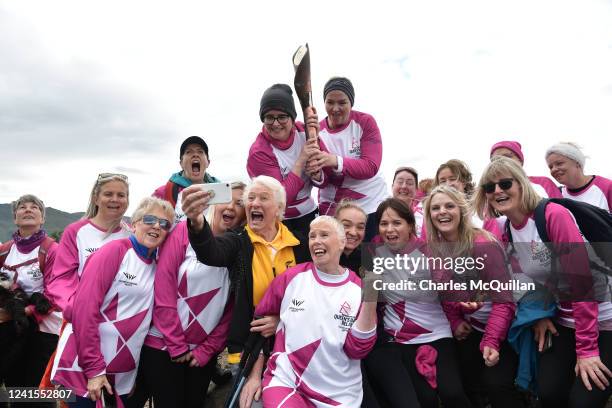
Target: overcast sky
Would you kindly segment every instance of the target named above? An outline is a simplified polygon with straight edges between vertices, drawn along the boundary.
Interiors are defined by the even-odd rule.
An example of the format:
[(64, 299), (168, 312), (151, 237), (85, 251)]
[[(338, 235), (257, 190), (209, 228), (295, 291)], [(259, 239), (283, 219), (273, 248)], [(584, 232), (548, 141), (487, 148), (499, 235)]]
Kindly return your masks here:
[(310, 43), (315, 104), (324, 117), (322, 89), (326, 79), (337, 74), (349, 77), (355, 85), (355, 109), (373, 114), (383, 136), (383, 169), (388, 180), (398, 165), (410, 165), (418, 169), (421, 177), (432, 176), (439, 164), (453, 157), (468, 162), (477, 180), (487, 161), (491, 144), (506, 138), (522, 142), (528, 175), (549, 175), (543, 157), (546, 148), (559, 141), (577, 141), (589, 157), (585, 171), (611, 177), (612, 93), (612, 0), (599, 0), (367, 1), (226, 1), (0, 1), (0, 202), (8, 202), (27, 192), (37, 194), (50, 206), (70, 212), (85, 210), (90, 189), (99, 172), (118, 171), (130, 176), (132, 212), (137, 202), (167, 180), (178, 168), (179, 143), (189, 135), (201, 135), (210, 146), (210, 173), (224, 180), (247, 179), (245, 164), (249, 146), (261, 128), (258, 113), (261, 93), (274, 82), (294, 83), (291, 56), (299, 44)]

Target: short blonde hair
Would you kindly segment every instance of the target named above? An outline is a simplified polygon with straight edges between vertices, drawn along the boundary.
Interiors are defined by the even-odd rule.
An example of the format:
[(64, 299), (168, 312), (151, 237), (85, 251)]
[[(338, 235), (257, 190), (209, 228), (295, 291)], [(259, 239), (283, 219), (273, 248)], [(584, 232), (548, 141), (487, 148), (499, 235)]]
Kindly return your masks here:
[(167, 201), (156, 197), (144, 197), (140, 202), (138, 206), (134, 212), (131, 219), (131, 223), (133, 224), (136, 222), (141, 221), (144, 216), (154, 208), (158, 208), (162, 210), (167, 216), (167, 218), (172, 225), (174, 223), (175, 213), (174, 209), (171, 204)]
[(327, 215), (323, 215), (314, 219), (310, 224), (311, 228), (319, 224), (327, 224), (331, 226), (335, 229), (337, 234), (341, 241), (346, 242), (346, 238), (344, 226), (335, 218)]
[(364, 211), (362, 207), (357, 204), (352, 200), (348, 199), (344, 198), (346, 199), (342, 199), (336, 208), (334, 219), (339, 220), (339, 214), (344, 210), (350, 209), (354, 209), (362, 213), (367, 221), (367, 217), (368, 217), (367, 213)]
[(272, 191), (275, 200), (278, 206), (279, 210), (279, 221), (282, 221), (284, 214), (286, 206), (286, 194), (285, 189), (281, 183), (276, 179), (269, 176), (261, 175), (252, 179), (251, 183), (244, 188), (243, 200), (246, 204), (249, 193), (255, 185), (260, 185)]
[(521, 211), (526, 214), (534, 211), (541, 198), (532, 187), (529, 179), (521, 165), (515, 160), (502, 156), (493, 156), (491, 161), (484, 170), (482, 175), (475, 195), (473, 201), (473, 205), (477, 214), (481, 219), (497, 217), (501, 215), (495, 210), (487, 199), (483, 185), (493, 181), (493, 179), (509, 175), (518, 184), (520, 192), (519, 202)]

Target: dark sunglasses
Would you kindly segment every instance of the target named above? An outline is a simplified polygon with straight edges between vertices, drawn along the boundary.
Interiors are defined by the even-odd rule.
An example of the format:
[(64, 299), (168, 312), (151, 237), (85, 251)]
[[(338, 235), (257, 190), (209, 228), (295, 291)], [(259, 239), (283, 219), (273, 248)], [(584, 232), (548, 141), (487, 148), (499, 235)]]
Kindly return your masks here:
[(495, 182), (491, 182), (484, 184), (481, 186), (485, 192), (486, 193), (490, 194), (495, 192), (496, 186), (497, 184), (504, 191), (509, 189), (512, 187), (514, 179), (510, 178), (500, 179), (496, 184)]
[(167, 219), (159, 218), (153, 215), (148, 214), (143, 216), (142, 221), (145, 225), (148, 225), (153, 226), (157, 223), (159, 223), (160, 228), (166, 231), (170, 230), (172, 226), (171, 222)]

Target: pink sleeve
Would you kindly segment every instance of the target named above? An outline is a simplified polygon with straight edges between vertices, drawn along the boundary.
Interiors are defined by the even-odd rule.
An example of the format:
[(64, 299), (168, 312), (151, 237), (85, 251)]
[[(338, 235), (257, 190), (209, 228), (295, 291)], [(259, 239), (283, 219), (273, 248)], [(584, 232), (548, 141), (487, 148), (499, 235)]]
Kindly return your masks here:
[[(514, 317), (516, 306), (514, 302), (512, 291), (503, 291), (499, 292), (493, 292), (488, 294), (492, 301), (492, 309), (487, 320), (484, 334), (480, 344), (480, 349), (482, 352), (485, 346), (491, 347), (498, 351), (500, 350), (500, 345), (506, 337), (509, 327)], [(510, 283), (511, 277), (510, 273), (507, 267), (502, 247), (497, 242), (491, 241), (481, 235), (476, 241), (474, 255), (478, 258), (484, 258), (484, 263), (483, 278), (488, 282), (496, 280), (502, 282), (506, 282)]]
[(296, 199), (298, 193), (304, 186), (304, 181), (290, 170), (286, 178), (282, 176), (278, 162), (269, 145), (260, 134), (251, 147), (247, 161), (247, 172), (251, 178), (261, 175), (266, 175), (274, 178), (282, 184), (285, 189), (287, 205), (291, 205)]
[[(322, 180), (318, 182), (314, 180), (311, 180), (312, 184), (316, 187), (320, 189), (324, 188), (330, 184), (331, 178), (333, 171), (330, 167), (326, 167), (322, 169), (323, 175)], [(319, 147), (322, 152), (330, 153), (329, 150), (322, 139), (320, 137), (318, 140)]]
[(231, 297), (227, 302), (222, 318), (217, 325), (206, 338), (203, 343), (199, 345), (192, 351), (200, 366), (203, 366), (209, 362), (212, 357), (213, 357), (224, 349), (228, 337), (234, 301)]
[(602, 191), (606, 198), (608, 206), (608, 210), (612, 213), (612, 180), (606, 178), (601, 176), (596, 176), (593, 183), (599, 187)]
[[(49, 247), (45, 256), (45, 260), (43, 274), (43, 294), (49, 301), (50, 299), (47, 289), (56, 257), (57, 248), (58, 244), (54, 241)], [(51, 308), (47, 314), (39, 314), (33, 304), (26, 307), (30, 312), (35, 319), (39, 323), (50, 313), (55, 309)]]
[(509, 327), (514, 317), (516, 306), (513, 302), (499, 303), (494, 302), (492, 306), (492, 309), (487, 321), (484, 334), (480, 344), (480, 350), (483, 351), (484, 347), (488, 346), (498, 351), (500, 350), (500, 345), (506, 337)]
[(63, 311), (63, 316), (65, 320), (70, 321), (71, 311), (71, 305), (78, 286), (79, 280), (78, 270), (79, 266), (79, 258), (76, 237), (79, 228), (83, 225), (82, 221), (71, 225), (67, 228), (62, 235), (53, 266), (50, 270), (50, 274), (46, 289), (49, 300), (61, 310)]
[[(580, 232), (568, 210), (551, 202), (546, 208), (545, 214), (549, 238), (557, 247), (556, 253), (560, 254), (559, 259), (564, 273), (568, 278), (571, 288), (571, 297), (576, 300), (585, 299), (592, 290), (593, 286), (589, 263), (588, 254), (584, 245), (576, 245), (583, 242)], [(598, 342), (598, 302), (573, 301), (573, 316), (575, 321), (576, 353), (580, 358), (599, 355)], [(564, 251), (563, 244), (570, 244)]]
[(599, 356), (598, 341), (599, 330), (598, 315), (599, 308), (597, 302), (572, 302), (572, 312), (575, 323), (576, 353), (578, 358), (583, 358)]
[(165, 197), (166, 183), (158, 188), (153, 192), (152, 197), (156, 197), (158, 198), (165, 199)]
[(503, 239), (503, 233), (499, 225), (498, 221), (494, 218), (485, 217), (482, 228), (492, 234), (498, 241), (502, 241)]
[(531, 182), (540, 185), (545, 190), (549, 198), (562, 198), (561, 192), (554, 182), (547, 177), (532, 176), (528, 178)]
[(442, 301), (441, 304), (444, 312), (450, 324), (451, 330), (453, 335), (459, 324), (465, 321), (460, 303), (456, 302)]
[[(439, 290), (438, 294), (441, 300), (441, 305), (449, 323), (453, 334), (461, 322), (465, 321), (464, 312), (459, 302), (469, 300), (469, 291), (450, 291)], [(448, 270), (432, 269), (431, 274), (432, 280), (438, 283), (442, 283), (449, 282), (452, 278), (452, 271)], [(421, 239), (425, 239), (422, 236)]]
[(358, 330), (353, 324), (346, 337), (343, 349), (347, 356), (351, 359), (362, 359), (366, 357), (373, 347), (376, 341), (377, 335), (377, 329), (375, 325), (372, 330), (365, 332)]
[(105, 372), (106, 365), (101, 350), (99, 327), (100, 323), (104, 320), (100, 312), (101, 306), (108, 291), (112, 284), (126, 252), (127, 247), (124, 240), (110, 242), (90, 256), (83, 271), (80, 283), (74, 301), (78, 307), (74, 308), (72, 317), (73, 329), (76, 341), (79, 364), (88, 379)]
[(52, 277), (52, 273), (54, 266), (56, 258), (58, 248), (58, 244), (54, 241), (49, 247), (46, 254), (43, 275), (43, 295), (49, 300), (53, 303), (50, 298), (48, 290), (49, 284)]
[(360, 147), (361, 151), (360, 158), (343, 157), (343, 173), (357, 180), (366, 180), (375, 176), (378, 172), (382, 157), (382, 142), (380, 132), (374, 118), (369, 115), (361, 114), (364, 116), (359, 116), (359, 123), (363, 130), (360, 142)]
[(188, 240), (186, 226), (186, 222), (181, 222), (169, 236), (160, 251), (160, 256), (155, 274), (154, 293), (154, 305), (152, 321), (154, 325), (163, 336), (171, 357), (175, 358), (189, 351), (177, 309), (178, 281), (178, 270), (185, 257)]

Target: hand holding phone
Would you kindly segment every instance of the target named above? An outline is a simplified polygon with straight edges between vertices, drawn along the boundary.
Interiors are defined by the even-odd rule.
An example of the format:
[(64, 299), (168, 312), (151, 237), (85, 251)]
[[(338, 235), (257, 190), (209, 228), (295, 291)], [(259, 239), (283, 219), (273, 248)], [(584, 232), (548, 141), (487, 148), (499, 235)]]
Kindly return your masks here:
[(203, 191), (211, 192), (211, 197), (208, 203), (210, 205), (215, 204), (219, 204), (230, 203), (232, 200), (232, 191), (230, 183), (207, 183), (198, 185)]

